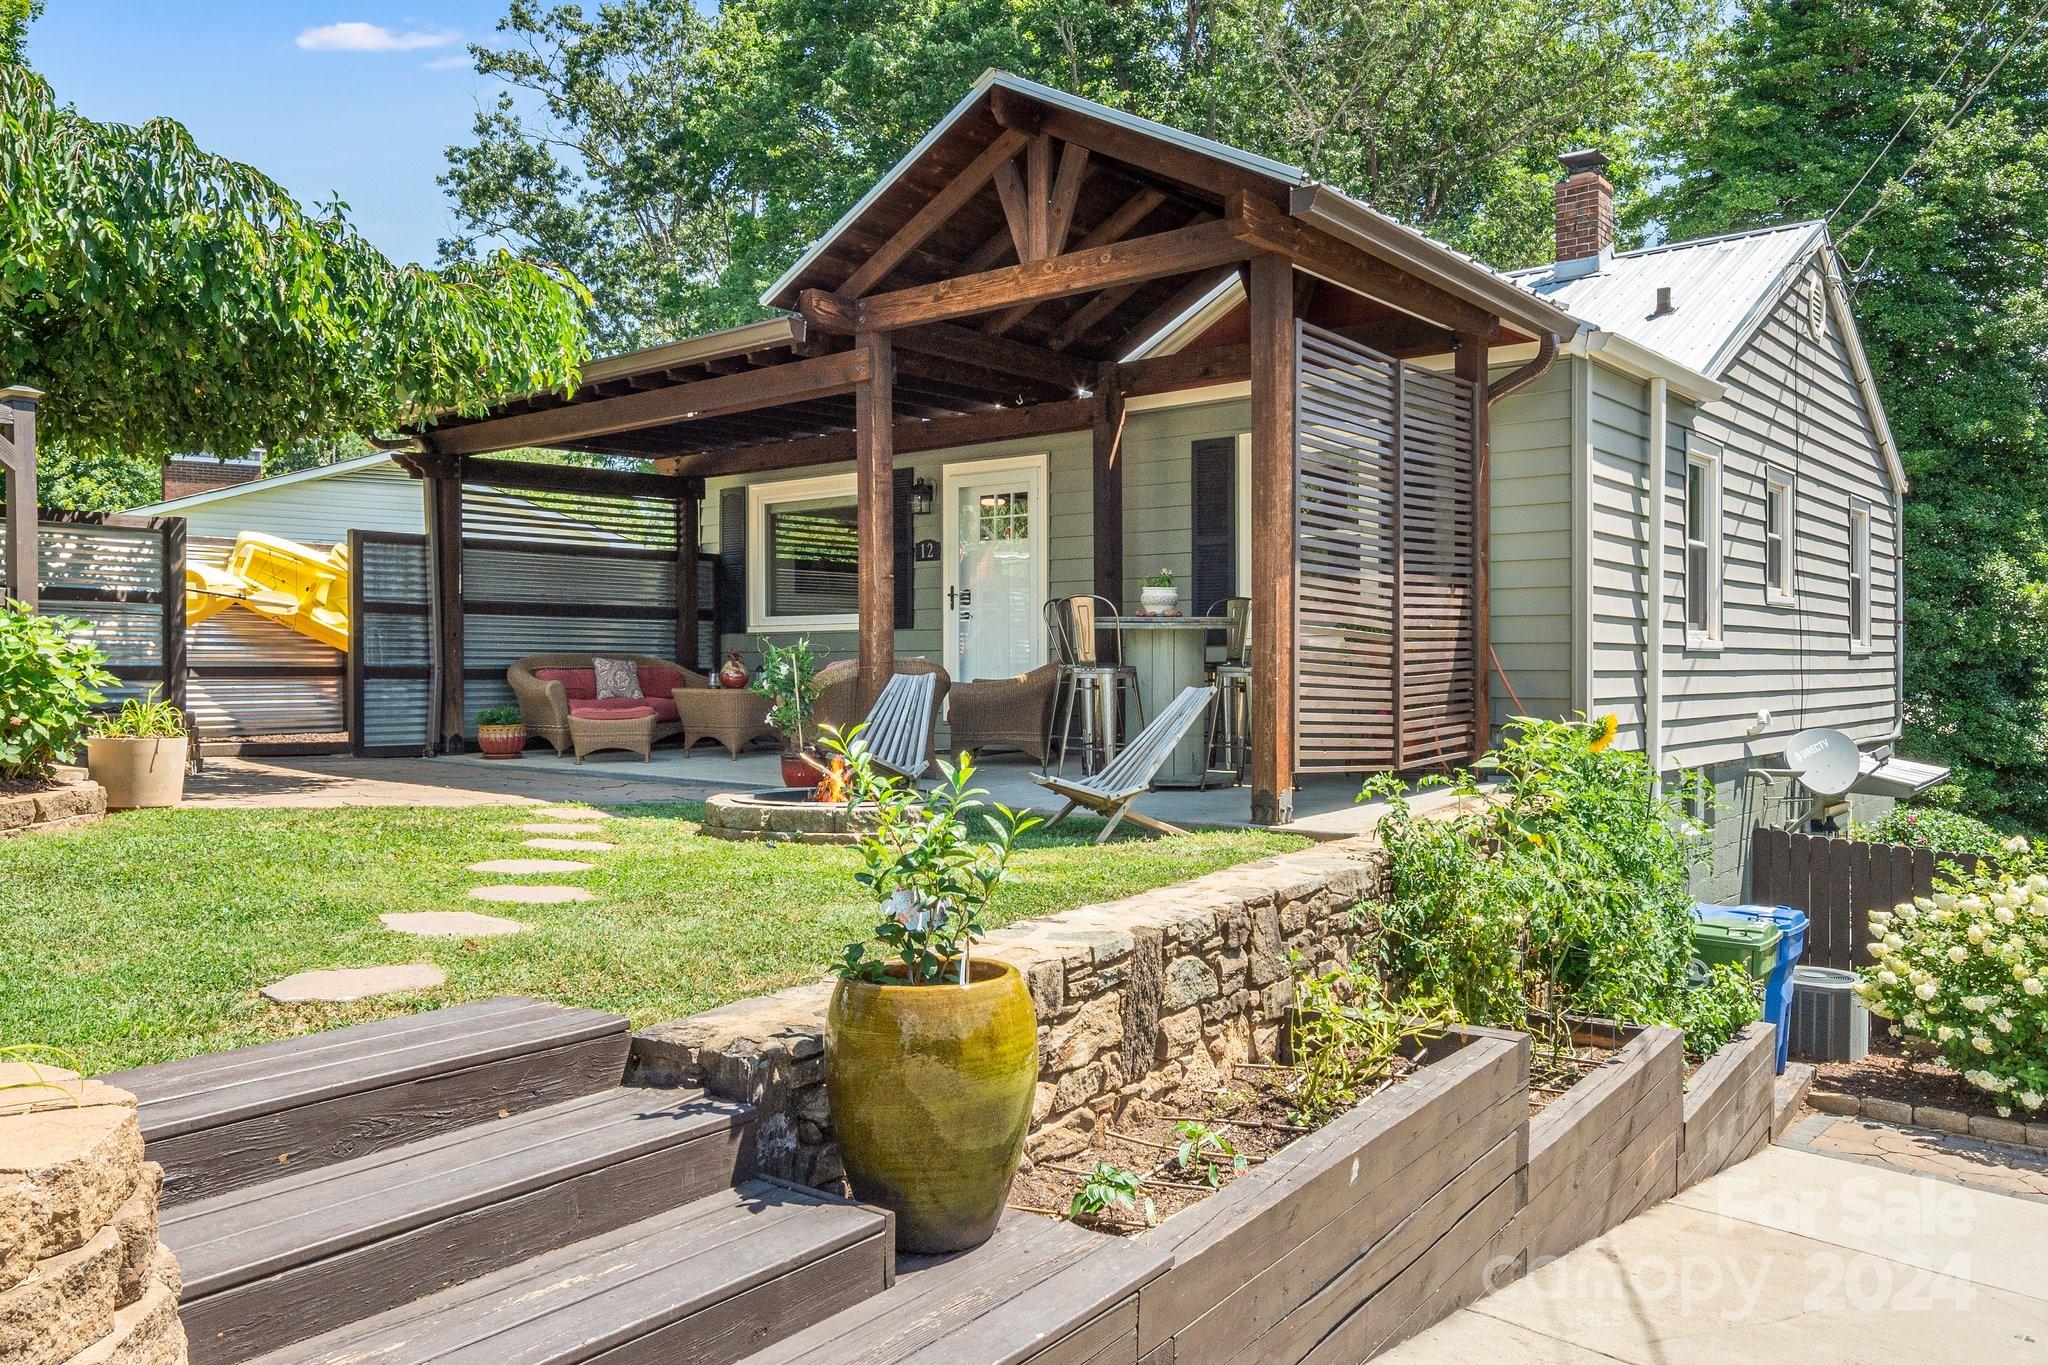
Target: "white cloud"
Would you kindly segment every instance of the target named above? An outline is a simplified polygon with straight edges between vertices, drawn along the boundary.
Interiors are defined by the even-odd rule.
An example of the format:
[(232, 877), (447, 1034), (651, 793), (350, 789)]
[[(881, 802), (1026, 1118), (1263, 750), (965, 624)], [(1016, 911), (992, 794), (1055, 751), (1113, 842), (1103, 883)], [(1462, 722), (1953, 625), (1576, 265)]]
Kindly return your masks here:
[(302, 50), (330, 52), (400, 52), (443, 47), (460, 41), (461, 35), (453, 30), (421, 30), (395, 31), (388, 27), (357, 21), (347, 21), (309, 28), (299, 33), (294, 42)]
[(424, 69), (436, 71), (459, 69), (468, 69), (471, 65), (471, 59), (467, 52), (444, 55), (424, 63)]

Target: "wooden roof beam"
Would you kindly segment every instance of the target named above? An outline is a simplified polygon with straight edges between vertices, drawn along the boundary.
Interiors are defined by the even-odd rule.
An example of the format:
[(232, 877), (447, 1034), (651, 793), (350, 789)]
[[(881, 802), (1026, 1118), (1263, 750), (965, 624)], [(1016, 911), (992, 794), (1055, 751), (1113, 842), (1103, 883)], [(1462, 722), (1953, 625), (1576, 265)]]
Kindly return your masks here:
[(841, 285), (839, 293), (856, 299), (869, 291), (942, 226), (984, 186), (999, 167), (1008, 165), (1029, 140), (1027, 134), (1005, 129), (966, 168), (920, 208)]
[(985, 272), (853, 300), (811, 288), (802, 292), (802, 312), (812, 328), (842, 331), (889, 331), (956, 319), (1028, 302), (1044, 302), (1156, 278), (1184, 274), (1246, 259), (1255, 249), (1239, 236), (1244, 220), (1230, 217)]
[(542, 445), (758, 409), (844, 393), (867, 378), (867, 358), (855, 350), (738, 374), (704, 379), (667, 388), (567, 404), (561, 407), (424, 432), (422, 439), (431, 448), (446, 454), (467, 455), (531, 445)]
[(1124, 163), (1138, 173), (1153, 172), (1222, 201), (1239, 192), (1255, 195), (1278, 206), (1284, 203), (1288, 187), (1278, 186), (1271, 180), (1199, 152), (1067, 109), (1043, 105), (1018, 91), (998, 88), (991, 91), (991, 115), (1004, 128), (1036, 135), (1042, 133), (1085, 148), (1096, 156)]
[(1483, 308), (1293, 218), (1286, 211), (1249, 196), (1237, 205), (1241, 239), (1254, 248), (1287, 256), (1299, 268), (1321, 276), (1345, 288), (1450, 329), (1493, 336), (1499, 320)]
[[(1068, 399), (1063, 401), (964, 414), (925, 422), (898, 422), (892, 430), (893, 448), (898, 455), (1089, 429), (1098, 405), (1094, 399)], [(801, 440), (698, 453), (661, 462), (670, 474), (709, 476), (767, 471), (849, 461), (855, 456), (854, 433), (847, 431)]]
[(938, 323), (899, 331), (894, 338), (898, 348), (954, 359), (976, 367), (1062, 389), (1069, 395), (1090, 385), (1094, 368), (1087, 361), (1063, 355), (1059, 351), (1031, 345), (949, 323)]
[[(1142, 188), (1083, 236), (1076, 250), (1086, 250), (1123, 239), (1141, 221), (1166, 200), (1166, 196), (1156, 189)], [(1040, 305), (1034, 302), (1008, 309), (988, 320), (984, 329), (992, 334), (1000, 335), (1012, 329)], [(1066, 342), (1049, 341), (1050, 349), (1063, 350)], [(1136, 287), (1122, 286), (1118, 301)]]

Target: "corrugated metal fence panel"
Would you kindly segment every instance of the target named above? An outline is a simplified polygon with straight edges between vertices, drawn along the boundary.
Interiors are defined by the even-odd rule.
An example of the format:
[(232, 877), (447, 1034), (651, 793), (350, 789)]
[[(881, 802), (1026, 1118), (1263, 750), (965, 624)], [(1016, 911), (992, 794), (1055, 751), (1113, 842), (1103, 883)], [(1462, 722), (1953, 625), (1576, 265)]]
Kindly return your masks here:
[(597, 545), (673, 552), (677, 544), (675, 503), (670, 499), (636, 498), (609, 495), (510, 490), (482, 484), (464, 484), (462, 492), (462, 515), (465, 541), (498, 539), (568, 545)]
[(1945, 862), (1968, 874), (1982, 861), (1974, 854), (1937, 853), (1933, 850), (1758, 828), (1752, 833), (1750, 902), (1802, 909), (1810, 918), (1803, 960), (1811, 965), (1848, 969), (1869, 965), (1868, 912), (1930, 894)]
[(332, 733), (344, 730), (343, 696), (346, 655), (240, 607), (232, 607), (188, 630), (188, 713), (202, 737)]
[(353, 691), (348, 708), (352, 742), (357, 753), (424, 751), (428, 745), (432, 663), (428, 557), (424, 537), (356, 531), (351, 537), (352, 642), (354, 649), (347, 686)]
[[(85, 621), (87, 637), (100, 648), (120, 683), (103, 691), (112, 703), (144, 695), (163, 684), (165, 649), (163, 604), (163, 530), (151, 525), (112, 525), (85, 520), (39, 522), (37, 543), (42, 613)], [(0, 556), (5, 554), (6, 530), (0, 524)]]
[(399, 602), (426, 605), (430, 599), (428, 567), (423, 537), (391, 537), (372, 539), (366, 535), (362, 538), (360, 559), (352, 561), (352, 571), (361, 581), (361, 591), (366, 602)]
[(476, 601), (564, 604), (566, 592), (573, 592), (578, 601), (627, 605), (675, 606), (675, 559), (612, 554), (595, 548), (592, 552), (532, 551), (476, 546), (465, 539), (462, 568), (465, 599)]
[(1357, 772), (1405, 769), (1469, 755), (1476, 735), (1474, 593), (1476, 586), (1476, 457), (1471, 384), (1386, 357), (1319, 328), (1301, 323), (1297, 389), (1297, 545), (1298, 571), (1296, 768), (1305, 772)]
[(356, 743), (365, 750), (424, 750), (426, 743), (426, 719), (430, 702), (428, 680), (365, 678), (359, 733), (354, 736)]

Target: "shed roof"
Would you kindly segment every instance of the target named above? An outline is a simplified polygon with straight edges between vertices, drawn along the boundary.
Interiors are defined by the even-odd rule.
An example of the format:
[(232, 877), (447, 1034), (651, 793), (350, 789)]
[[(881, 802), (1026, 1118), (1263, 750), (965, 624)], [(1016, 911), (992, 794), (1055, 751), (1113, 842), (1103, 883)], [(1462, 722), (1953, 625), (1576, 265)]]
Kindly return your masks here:
[[(1601, 270), (1572, 278), (1558, 279), (1554, 264), (1513, 273), (1514, 281), (1601, 330), (1613, 332), (1716, 380), (1782, 291), (1786, 281), (1826, 240), (1825, 225), (1817, 220), (1670, 244), (1617, 254)], [(1658, 289), (1670, 288), (1674, 308), (1661, 316), (1655, 313)]]

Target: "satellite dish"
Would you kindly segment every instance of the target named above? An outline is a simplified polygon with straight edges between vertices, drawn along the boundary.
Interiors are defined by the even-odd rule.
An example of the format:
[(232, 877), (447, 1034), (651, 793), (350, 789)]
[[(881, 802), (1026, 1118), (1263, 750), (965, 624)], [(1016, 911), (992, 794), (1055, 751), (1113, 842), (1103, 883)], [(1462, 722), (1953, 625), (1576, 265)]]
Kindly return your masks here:
[(1837, 729), (1814, 728), (1799, 732), (1788, 741), (1783, 751), (1784, 763), (1810, 791), (1821, 796), (1838, 796), (1846, 793), (1860, 774), (1861, 753), (1855, 742)]

